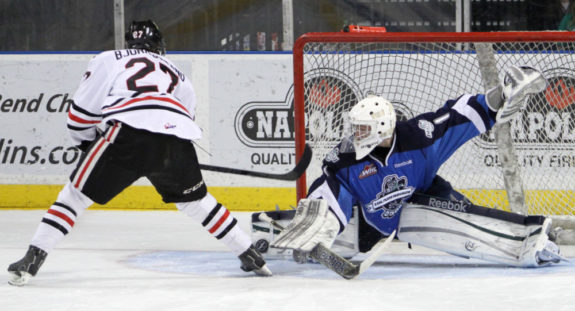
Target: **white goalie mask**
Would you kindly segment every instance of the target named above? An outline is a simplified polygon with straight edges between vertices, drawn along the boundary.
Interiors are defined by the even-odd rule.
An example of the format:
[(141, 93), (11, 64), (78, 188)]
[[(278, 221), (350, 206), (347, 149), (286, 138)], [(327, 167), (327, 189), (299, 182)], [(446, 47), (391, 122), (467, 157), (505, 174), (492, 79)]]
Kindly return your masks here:
[(396, 124), (396, 116), (394, 108), (391, 102), (382, 97), (373, 95), (369, 95), (357, 103), (350, 111), (348, 115), (348, 125), (349, 137), (353, 145), (357, 160), (361, 159), (368, 155), (375, 147), (387, 139), (392, 137)]

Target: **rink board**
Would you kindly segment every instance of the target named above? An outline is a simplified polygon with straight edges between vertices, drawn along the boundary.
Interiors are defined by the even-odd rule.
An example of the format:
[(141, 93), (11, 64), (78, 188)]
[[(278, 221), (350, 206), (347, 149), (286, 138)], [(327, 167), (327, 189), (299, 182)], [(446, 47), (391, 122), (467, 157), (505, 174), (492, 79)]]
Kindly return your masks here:
[[(283, 210), (290, 209), (296, 205), (296, 188), (266, 187), (209, 187), (208, 191), (223, 204), (233, 211), (266, 211), (279, 209)], [(63, 185), (0, 185), (0, 208), (46, 208), (52, 204)], [(152, 186), (131, 186), (111, 201), (105, 205), (94, 204), (91, 209), (132, 210), (175, 210), (175, 204), (164, 204)], [(487, 202), (500, 202), (494, 207), (500, 208), (508, 205), (505, 190), (470, 189), (461, 191), (477, 205), (488, 206)], [(539, 201), (547, 202), (547, 206), (555, 206), (560, 207), (558, 202), (562, 200), (557, 191), (547, 190), (539, 190), (526, 192), (526, 201), (537, 197)], [(543, 206), (541, 210), (537, 209), (529, 212), (531, 214), (538, 214), (543, 212)], [(570, 191), (564, 195), (570, 198), (575, 197), (574, 191)], [(568, 206), (575, 206), (575, 202), (571, 202)]]
[[(225, 187), (208, 187), (208, 191), (221, 203), (233, 211), (262, 211), (275, 210), (276, 206), (283, 210), (296, 205), (296, 193), (295, 188), (275, 188)], [(0, 208), (37, 209), (47, 209), (55, 200), (63, 185), (0, 185)], [(163, 203), (159, 194), (150, 186), (133, 186), (128, 188), (118, 196), (105, 205), (94, 204), (90, 209), (137, 210), (176, 210), (175, 205)]]
[[(292, 117), (293, 87), (292, 55), (288, 53), (251, 54), (247, 53), (180, 53), (168, 55), (195, 85), (198, 102), (196, 122), (204, 131), (204, 138), (197, 142), (199, 161), (204, 164), (276, 174), (282, 174), (292, 169), (296, 164), (293, 144), (294, 134), (290, 121)], [(80, 152), (73, 147), (65, 126), (67, 109), (88, 62), (95, 54), (5, 54), (0, 56), (0, 63), (6, 71), (0, 79), (4, 86), (0, 92), (0, 122), (3, 126), (0, 136), (0, 208), (44, 208), (52, 203), (80, 158)], [(203, 171), (203, 176), (212, 194), (231, 209), (239, 211), (256, 210), (287, 209), (295, 204), (295, 183)], [(129, 209), (174, 209), (174, 205), (164, 204), (148, 183), (139, 182), (104, 207), (98, 206), (93, 208)], [(503, 187), (488, 180), (484, 185), (457, 185), (458, 188), (473, 188), (464, 190), (475, 204), (486, 205), (483, 198), (496, 197), (497, 207), (506, 207), (506, 196), (502, 190), (492, 189)], [(564, 199), (554, 195), (557, 190), (537, 190), (527, 193), (527, 197), (545, 197), (548, 206), (575, 206), (572, 184), (562, 183), (552, 189), (562, 189)], [(562, 175), (571, 175), (575, 167), (575, 158), (565, 155), (565, 161), (557, 162), (559, 155), (550, 155), (539, 162), (523, 161), (525, 165), (537, 164), (535, 172), (545, 173), (550, 165)], [(497, 169), (496, 150), (488, 146), (484, 146), (488, 155), (477, 163), (475, 170), (463, 172), (470, 175), (484, 174), (491, 175)], [(456, 153), (449, 161), (456, 162), (466, 160)], [(441, 173), (449, 181), (448, 162)], [(542, 156), (533, 151), (530, 157)], [(572, 130), (566, 137), (575, 136)], [(537, 182), (536, 177), (527, 180)], [(311, 169), (306, 173), (312, 177)]]

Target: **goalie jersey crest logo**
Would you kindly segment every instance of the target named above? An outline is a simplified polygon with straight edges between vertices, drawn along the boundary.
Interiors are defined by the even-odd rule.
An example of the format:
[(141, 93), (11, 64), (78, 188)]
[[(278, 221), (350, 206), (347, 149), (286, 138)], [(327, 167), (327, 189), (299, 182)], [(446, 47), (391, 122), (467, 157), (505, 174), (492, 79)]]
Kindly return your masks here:
[(382, 212), (381, 217), (384, 218), (392, 218), (398, 211), (402, 205), (404, 200), (410, 197), (414, 191), (414, 187), (407, 186), (408, 181), (406, 176), (399, 176), (395, 174), (384, 177), (382, 184), (382, 191), (377, 196), (377, 198), (368, 203), (366, 207), (367, 212), (371, 213)]

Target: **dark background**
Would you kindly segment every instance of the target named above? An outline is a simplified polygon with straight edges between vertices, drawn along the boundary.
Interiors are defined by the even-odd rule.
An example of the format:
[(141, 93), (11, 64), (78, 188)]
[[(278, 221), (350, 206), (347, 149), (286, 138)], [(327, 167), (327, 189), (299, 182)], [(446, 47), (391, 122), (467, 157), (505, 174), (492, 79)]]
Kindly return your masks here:
[[(282, 0), (125, 0), (124, 7), (126, 24), (133, 20), (154, 19), (167, 39), (168, 51), (280, 50), (283, 39), (282, 16)], [(0, 51), (100, 51), (114, 48), (114, 33), (113, 0), (46, 0), (36, 1), (0, 0), (0, 25), (1, 32)], [(383, 26), (393, 32), (436, 32), (455, 31), (455, 0), (441, 0), (354, 0), (293, 0), (294, 38), (306, 32), (325, 32), (340, 31), (345, 24)], [(510, 0), (502, 1), (472, 0), (471, 31), (556, 30), (564, 13), (558, 0)]]

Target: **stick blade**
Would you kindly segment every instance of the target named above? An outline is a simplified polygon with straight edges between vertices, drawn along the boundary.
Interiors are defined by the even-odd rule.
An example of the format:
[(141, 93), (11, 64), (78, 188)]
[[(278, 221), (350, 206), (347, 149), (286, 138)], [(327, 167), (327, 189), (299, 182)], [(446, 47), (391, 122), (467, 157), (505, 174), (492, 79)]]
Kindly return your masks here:
[(284, 175), (285, 180), (297, 180), (307, 169), (311, 161), (313, 154), (313, 152), (309, 144), (305, 144), (305, 147), (302, 155), (299, 161), (294, 168), (289, 172)]
[(311, 257), (329, 269), (333, 271), (342, 277), (346, 279), (351, 279), (359, 274), (359, 267), (346, 259), (335, 253), (331, 250), (323, 245), (323, 243), (319, 243), (314, 247), (310, 253)]

